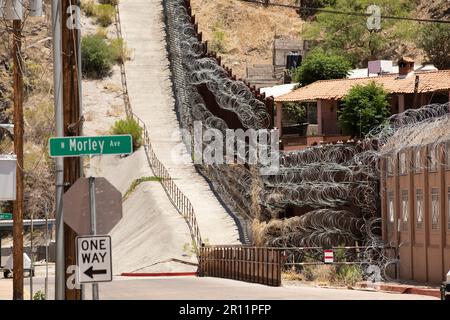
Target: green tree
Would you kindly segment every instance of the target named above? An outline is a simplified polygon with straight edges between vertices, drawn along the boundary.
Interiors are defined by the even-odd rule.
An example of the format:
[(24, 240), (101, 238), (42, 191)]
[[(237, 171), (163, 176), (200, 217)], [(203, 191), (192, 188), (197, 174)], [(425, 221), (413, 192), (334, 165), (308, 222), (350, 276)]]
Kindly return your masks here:
[[(416, 29), (414, 24), (408, 21), (385, 19), (381, 19), (381, 31), (377, 32), (370, 32), (367, 28), (367, 17), (350, 15), (319, 12), (316, 16), (316, 21), (306, 25), (304, 38), (318, 41), (318, 46), (326, 51), (340, 54), (345, 56), (356, 66), (361, 67), (366, 66), (368, 60), (377, 59), (386, 59), (392, 57), (396, 52), (400, 43), (407, 41), (413, 41)], [(349, 12), (365, 13), (368, 7), (373, 4), (380, 7), (382, 15), (410, 16), (415, 7), (415, 1), (407, 0), (337, 0), (325, 9), (328, 9)]]
[(357, 85), (353, 87), (343, 99), (343, 107), (340, 112), (339, 117), (339, 123), (345, 134), (348, 134), (352, 136), (365, 136), (373, 128), (383, 123), (390, 114), (388, 96), (382, 85), (378, 85), (375, 81), (373, 81), (366, 85)]
[(450, 69), (450, 25), (437, 23), (435, 24), (427, 24), (422, 26), (419, 33), (418, 42), (418, 46), (422, 48), (426, 53), (431, 62), (439, 69)]
[(319, 80), (324, 80), (344, 78), (346, 77), (351, 68), (351, 63), (345, 58), (341, 56), (332, 54), (327, 54), (320, 50), (315, 50), (308, 55), (303, 62), (302, 65), (295, 70), (293, 76), (294, 81), (298, 82), (304, 86)]

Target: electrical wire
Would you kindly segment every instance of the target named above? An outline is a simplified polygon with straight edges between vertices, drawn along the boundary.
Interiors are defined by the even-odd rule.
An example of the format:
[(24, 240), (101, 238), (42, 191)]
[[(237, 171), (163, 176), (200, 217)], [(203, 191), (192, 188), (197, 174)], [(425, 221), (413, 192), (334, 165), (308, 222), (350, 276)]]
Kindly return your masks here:
[[(266, 1), (266, 0), (240, 0), (238, 1), (262, 5), (267, 6), (271, 6), (278, 7), (289, 8), (301, 11), (315, 11), (319, 12), (332, 14), (345, 15), (365, 17), (371, 17), (373, 13), (367, 13), (346, 11), (326, 9), (320, 8), (299, 6), (277, 3), (270, 2), (270, 0)], [(396, 16), (386, 15), (379, 16), (383, 19), (400, 20), (413, 21), (417, 22), (432, 23), (440, 23), (449, 24), (450, 20), (432, 19), (426, 19)]]

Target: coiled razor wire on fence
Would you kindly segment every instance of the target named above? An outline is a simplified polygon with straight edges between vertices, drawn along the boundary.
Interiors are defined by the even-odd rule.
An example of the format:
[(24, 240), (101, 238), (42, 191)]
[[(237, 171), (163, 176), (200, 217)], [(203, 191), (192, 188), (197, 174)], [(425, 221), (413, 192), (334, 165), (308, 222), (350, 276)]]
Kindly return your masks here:
[[(397, 261), (395, 255), (387, 255), (383, 250), (390, 245), (381, 241), (379, 198), (380, 159), (388, 153), (397, 152), (412, 144), (421, 145), (426, 142), (416, 133), (425, 130), (436, 133), (436, 143), (450, 139), (447, 129), (442, 129), (445, 122), (449, 120), (448, 105), (432, 105), (416, 110), (408, 110), (401, 114), (393, 116), (381, 126), (371, 131), (367, 139), (357, 142), (315, 146), (301, 151), (280, 153), (280, 171), (273, 176), (260, 176), (243, 165), (197, 165), (202, 173), (209, 178), (216, 191), (232, 209), (260, 222), (257, 231), (260, 244), (275, 247), (323, 247), (345, 245), (352, 245), (356, 242), (368, 247), (361, 253), (364, 264), (379, 267), (384, 275), (386, 268)], [(257, 99), (245, 83), (230, 79), (227, 71), (212, 58), (206, 55), (205, 45), (199, 39), (184, 0), (168, 0), (164, 2), (168, 51), (170, 58), (176, 108), (181, 126), (191, 134), (183, 137), (188, 149), (192, 150), (193, 121), (201, 121), (203, 129), (217, 129), (223, 132), (229, 128), (224, 120), (212, 114), (196, 87), (204, 84), (213, 95), (218, 106), (236, 114), (245, 129), (264, 129), (270, 127), (270, 117), (263, 102)], [(288, 207), (304, 209), (300, 216), (282, 217)], [(255, 215), (255, 204), (261, 212)]]

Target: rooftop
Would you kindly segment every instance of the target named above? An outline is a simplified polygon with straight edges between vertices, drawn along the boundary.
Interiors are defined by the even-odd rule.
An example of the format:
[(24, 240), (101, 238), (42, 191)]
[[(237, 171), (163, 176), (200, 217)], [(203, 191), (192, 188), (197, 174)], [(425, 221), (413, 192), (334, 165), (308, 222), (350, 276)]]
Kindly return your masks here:
[(416, 72), (409, 75), (405, 78), (399, 78), (398, 74), (383, 75), (378, 77), (371, 77), (347, 79), (324, 80), (318, 81), (304, 87), (298, 89), (286, 94), (275, 98), (275, 102), (295, 102), (321, 100), (340, 100), (347, 94), (350, 89), (356, 85), (365, 85), (373, 81), (383, 86), (387, 92), (391, 94), (395, 93), (402, 94), (414, 93), (415, 87), (416, 76), (419, 77), (418, 93), (423, 93), (450, 90), (450, 70), (442, 70), (440, 71)]

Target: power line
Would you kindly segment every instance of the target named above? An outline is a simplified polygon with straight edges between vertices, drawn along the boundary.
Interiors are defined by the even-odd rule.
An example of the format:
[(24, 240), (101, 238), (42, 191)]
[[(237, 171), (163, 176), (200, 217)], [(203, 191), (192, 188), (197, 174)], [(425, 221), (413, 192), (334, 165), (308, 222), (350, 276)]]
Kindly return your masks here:
[[(355, 12), (335, 10), (319, 8), (298, 6), (271, 2), (268, 0), (263, 2), (260, 0), (240, 0), (238, 1), (268, 6), (281, 7), (295, 9), (301, 11), (316, 11), (325, 13), (345, 15), (366, 17), (370, 17), (374, 14), (370, 13)], [(430, 23), (441, 23), (450, 24), (450, 20), (430, 19), (425, 19), (405, 17), (394, 16), (386, 15), (382, 15), (379, 17), (383, 19), (402, 20)]]

